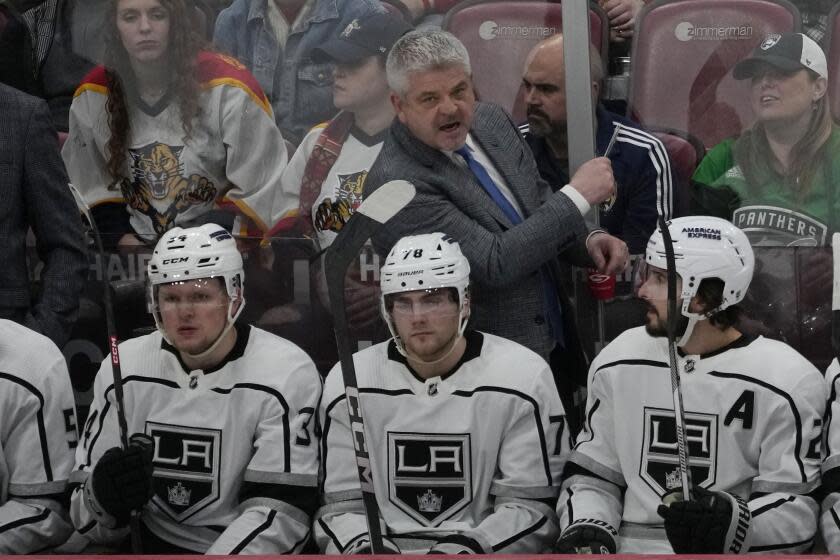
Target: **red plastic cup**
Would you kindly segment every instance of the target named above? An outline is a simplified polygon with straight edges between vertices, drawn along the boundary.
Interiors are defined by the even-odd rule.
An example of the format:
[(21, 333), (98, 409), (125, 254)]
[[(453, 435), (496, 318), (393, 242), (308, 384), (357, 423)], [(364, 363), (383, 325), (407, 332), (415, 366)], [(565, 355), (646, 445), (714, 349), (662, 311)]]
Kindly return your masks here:
[(597, 300), (609, 300), (615, 297), (616, 276), (601, 274), (596, 270), (591, 268), (587, 270), (588, 286), (592, 297)]

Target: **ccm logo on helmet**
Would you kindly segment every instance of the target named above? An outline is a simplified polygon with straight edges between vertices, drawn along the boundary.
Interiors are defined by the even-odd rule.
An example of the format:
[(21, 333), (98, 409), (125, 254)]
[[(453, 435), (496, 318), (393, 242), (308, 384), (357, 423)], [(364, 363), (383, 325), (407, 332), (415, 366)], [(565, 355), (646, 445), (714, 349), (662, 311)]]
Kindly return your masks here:
[(180, 257), (176, 258), (164, 259), (162, 262), (163, 265), (172, 264), (176, 264), (185, 262), (189, 261), (189, 257)]

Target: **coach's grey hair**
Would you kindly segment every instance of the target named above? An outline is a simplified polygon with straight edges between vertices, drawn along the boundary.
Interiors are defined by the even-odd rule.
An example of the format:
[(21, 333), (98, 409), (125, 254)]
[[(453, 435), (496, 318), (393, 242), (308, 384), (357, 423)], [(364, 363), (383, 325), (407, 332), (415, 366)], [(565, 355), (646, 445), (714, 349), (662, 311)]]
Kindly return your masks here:
[(443, 30), (426, 28), (415, 30), (406, 34), (395, 43), (391, 49), (386, 62), (386, 74), (389, 87), (401, 97), (407, 93), (409, 73), (439, 69), (455, 66), (461, 66), (467, 74), (471, 76), (471, 69), (469, 55), (463, 44), (452, 34)]

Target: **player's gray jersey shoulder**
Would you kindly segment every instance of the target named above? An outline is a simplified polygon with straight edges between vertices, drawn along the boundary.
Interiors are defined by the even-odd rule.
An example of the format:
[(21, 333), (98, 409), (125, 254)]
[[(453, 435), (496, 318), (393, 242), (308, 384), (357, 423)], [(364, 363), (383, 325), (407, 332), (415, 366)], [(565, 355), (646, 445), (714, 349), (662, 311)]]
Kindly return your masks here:
[(637, 361), (667, 362), (668, 358), (667, 351), (667, 339), (663, 337), (655, 337), (648, 334), (644, 327), (635, 327), (622, 332), (599, 353), (593, 361), (590, 369), (591, 373), (613, 363), (633, 360)]
[(727, 353), (733, 368), (738, 368), (747, 374), (761, 379), (780, 389), (791, 392), (804, 384), (809, 385), (822, 385), (824, 381), (822, 373), (809, 361), (791, 346), (783, 342), (759, 336), (748, 344), (731, 350)]
[(6, 319), (0, 319), (0, 373), (18, 379), (41, 389), (47, 386), (64, 385), (70, 390), (69, 378), (56, 379), (58, 373), (62, 371), (65, 377), (67, 370), (65, 359), (63, 355), (56, 345), (47, 337), (22, 325)]

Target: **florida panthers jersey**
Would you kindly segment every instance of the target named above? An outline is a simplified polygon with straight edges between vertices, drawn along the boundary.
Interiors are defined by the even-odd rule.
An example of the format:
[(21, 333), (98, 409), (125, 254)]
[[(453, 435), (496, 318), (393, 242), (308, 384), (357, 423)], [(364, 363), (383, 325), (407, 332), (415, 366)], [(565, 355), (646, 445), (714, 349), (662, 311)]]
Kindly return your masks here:
[(107, 171), (107, 143), (111, 137), (106, 108), (109, 93), (104, 68), (99, 66), (87, 76), (76, 92), (70, 111), (69, 136), (61, 151), (71, 180), (90, 206), (112, 202), (126, 202), (132, 228), (140, 236), (153, 241), (170, 228), (193, 220), (219, 205), (232, 204), (260, 228), (266, 231), (275, 191), (279, 189), (281, 173), (287, 162), (287, 153), (284, 141), (274, 122), (270, 105), (252, 75), (237, 60), (217, 54), (202, 52), (196, 61), (201, 90), (198, 99), (200, 111), (194, 122), (191, 137), (186, 140), (177, 100), (167, 95), (153, 108), (136, 99), (128, 107), (131, 129), (128, 142), (123, 184), (111, 187), (114, 180)]
[(65, 360), (58, 348), (46, 337), (10, 321), (0, 319), (0, 437), (0, 554), (24, 554), (33, 553), (61, 545), (74, 530), (68, 519), (64, 499), (68, 477), (72, 469), (73, 451), (77, 444), (73, 392)]
[(830, 554), (840, 554), (840, 428), (834, 418), (834, 412), (840, 413), (840, 400), (838, 396), (840, 392), (840, 365), (835, 358), (826, 372), (826, 380), (828, 396), (828, 403), (825, 417), (822, 474), (822, 482), (825, 497), (822, 504), (822, 512), (820, 522), (820, 526), (827, 549)]
[[(162, 541), (196, 552), (218, 554), (299, 552), (309, 535), (310, 516), (317, 504), (318, 443), (313, 430), (314, 416), (321, 391), (321, 380), (310, 358), (294, 344), (254, 327), (238, 326), (237, 343), (224, 362), (211, 371), (188, 370), (158, 332), (120, 344), (128, 433), (144, 432), (155, 440), (153, 497), (142, 512), (141, 522)], [(76, 456), (76, 466), (70, 482), (83, 485), (93, 467), (106, 450), (120, 444), (110, 359), (104, 361), (95, 381), (93, 402)], [(73, 491), (71, 506), (72, 521), (83, 535), (96, 542), (111, 543), (124, 539), (128, 529), (108, 529), (87, 506), (82, 487)]]
[[(752, 516), (748, 538), (751, 552), (801, 552), (810, 548), (816, 529), (817, 503), (807, 494), (819, 486), (820, 439), (825, 397), (822, 375), (791, 347), (777, 341), (743, 336), (729, 346), (708, 355), (679, 356), (679, 364), (686, 423), (686, 433), (693, 483), (708, 489), (726, 491), (748, 500)], [(586, 421), (569, 460), (575, 474), (565, 480), (558, 504), (561, 527), (592, 520), (618, 530), (619, 553), (673, 553), (664, 532), (662, 518), (655, 512), (665, 493), (680, 488), (674, 410), (666, 339), (650, 337), (642, 327), (626, 331), (600, 353), (590, 368)]]
[[(369, 170), (381, 150), (387, 130), (373, 137), (367, 135), (354, 127), (342, 145), (340, 153), (324, 181), (320, 192), (311, 209), (312, 223), (317, 234), (320, 247), (325, 248), (331, 244), (344, 224), (361, 204), (364, 184)], [(282, 195), (275, 196), (275, 208), (273, 212), (273, 219), (278, 221), (297, 212), (299, 205), (299, 197), (305, 168), (315, 145), (326, 124), (314, 128), (309, 132), (295, 152), (282, 176)]]
[[(557, 495), (560, 474), (569, 449), (569, 436), (563, 409), (548, 365), (536, 354), (514, 342), (476, 331), (468, 332), (465, 355), (449, 375), (423, 380), (411, 371), (391, 340), (356, 353), (354, 359), (376, 494), (387, 535), (406, 553), (426, 552), (439, 538), (456, 533), (478, 542), (484, 553), (532, 553), (549, 549), (557, 537), (556, 517), (552, 508)], [(322, 423), (322, 466), (325, 505), (317, 512), (314, 533), (321, 550), (331, 554), (342, 551), (368, 530), (363, 512), (352, 437), (340, 366), (336, 366), (327, 377), (319, 417)]]

